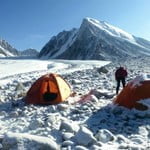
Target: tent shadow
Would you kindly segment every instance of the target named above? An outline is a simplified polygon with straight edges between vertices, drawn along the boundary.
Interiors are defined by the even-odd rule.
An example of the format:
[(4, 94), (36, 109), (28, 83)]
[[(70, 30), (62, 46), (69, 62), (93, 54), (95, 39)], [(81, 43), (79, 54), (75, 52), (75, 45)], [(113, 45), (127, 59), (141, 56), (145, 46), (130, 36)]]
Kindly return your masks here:
[(127, 136), (133, 134), (140, 134), (139, 131), (140, 131), (139, 127), (143, 126), (150, 125), (150, 112), (149, 110), (145, 111), (139, 111), (134, 109), (130, 110), (126, 108), (119, 106), (117, 106), (107, 105), (91, 115), (85, 123), (86, 123), (88, 128), (95, 134), (100, 130), (102, 129), (106, 129), (108, 130), (115, 135), (120, 134)]
[(23, 108), (25, 105), (26, 107), (26, 105), (23, 98), (19, 99), (18, 99), (14, 101), (14, 100), (9, 101), (1, 103), (0, 104), (0, 111), (9, 112), (13, 111), (17, 108)]

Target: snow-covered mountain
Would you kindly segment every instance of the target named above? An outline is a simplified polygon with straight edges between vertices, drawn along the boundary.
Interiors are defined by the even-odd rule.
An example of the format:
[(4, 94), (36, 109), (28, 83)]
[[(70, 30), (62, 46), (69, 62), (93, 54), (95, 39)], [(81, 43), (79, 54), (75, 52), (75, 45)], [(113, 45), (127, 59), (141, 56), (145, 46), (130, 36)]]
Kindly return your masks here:
[(13, 48), (9, 43), (4, 40), (1, 40), (0, 38), (0, 57), (6, 57), (13, 56), (17, 56), (18, 54), (18, 53), (17, 49)]
[(10, 45), (7, 41), (3, 40), (0, 40), (0, 57), (18, 57), (22, 56), (20, 57), (24, 56), (22, 57), (26, 56), (33, 57), (37, 57), (39, 53), (36, 49), (31, 48), (21, 51), (18, 50)]
[(34, 57), (38, 56), (39, 52), (35, 49), (30, 48), (22, 51), (20, 51), (20, 55), (23, 56), (29, 56)]
[(84, 19), (83, 19), (82, 23), (79, 29), (73, 29), (70, 31), (65, 31), (61, 32), (56, 36), (52, 37), (48, 43), (44, 46), (39, 55), (40, 58), (44, 58), (69, 59), (80, 59), (84, 60), (89, 59), (104, 60), (121, 59), (129, 57), (135, 57), (143, 55), (150, 55), (150, 41), (144, 40), (146, 39), (136, 37), (122, 30), (103, 21), (99, 21), (91, 18), (86, 18)]

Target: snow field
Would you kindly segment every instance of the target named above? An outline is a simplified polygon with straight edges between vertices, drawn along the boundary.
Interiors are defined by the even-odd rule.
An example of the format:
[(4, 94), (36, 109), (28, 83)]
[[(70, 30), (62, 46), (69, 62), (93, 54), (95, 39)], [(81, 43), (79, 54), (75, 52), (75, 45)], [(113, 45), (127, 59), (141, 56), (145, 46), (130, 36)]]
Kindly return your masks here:
[[(98, 72), (98, 69), (101, 65), (96, 64), (86, 68), (87, 64), (82, 68), (74, 62), (70, 63), (60, 62), (64, 64), (64, 68), (59, 69), (58, 65), (54, 61), (49, 63), (48, 71), (45, 67), (38, 70), (34, 70), (29, 73), (28, 72), (7, 76), (8, 77), (3, 76), (0, 80), (0, 146), (4, 149), (30, 149), (32, 146), (32, 149), (54, 149), (69, 150), (74, 149), (79, 150), (106, 150), (110, 149), (114, 150), (123, 149), (127, 149), (131, 150), (135, 149), (144, 150), (150, 148), (149, 132), (150, 130), (150, 110), (142, 112), (135, 110), (129, 110), (125, 108), (112, 105), (112, 101), (114, 97), (115, 89), (114, 70), (117, 65), (116, 63), (112, 63), (105, 66), (109, 73)], [(45, 106), (27, 105), (24, 103), (23, 99), (27, 91), (35, 80), (45, 73), (53, 71), (53, 70), (60, 74), (68, 81), (72, 88), (77, 94), (73, 97), (69, 97), (68, 100), (63, 103), (56, 105)], [(144, 72), (143, 69), (147, 74), (147, 70), (149, 63), (147, 58), (138, 64), (136, 59), (129, 62), (124, 62), (127, 66), (129, 73), (128, 80), (130, 81), (134, 76)], [(140, 66), (142, 62), (143, 68), (140, 68)]]

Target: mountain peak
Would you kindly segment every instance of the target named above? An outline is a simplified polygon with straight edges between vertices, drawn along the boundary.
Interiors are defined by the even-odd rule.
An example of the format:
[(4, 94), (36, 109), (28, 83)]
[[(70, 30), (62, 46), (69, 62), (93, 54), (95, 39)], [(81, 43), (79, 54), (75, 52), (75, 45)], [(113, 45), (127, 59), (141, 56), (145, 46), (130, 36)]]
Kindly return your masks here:
[(99, 21), (95, 19), (87, 17), (83, 19), (83, 22), (84, 26), (88, 26), (86, 25), (90, 26), (88, 25), (92, 26), (92, 28), (94, 27), (99, 29), (100, 30), (101, 30), (108, 34), (112, 36), (126, 40), (131, 40), (129, 41), (135, 42), (134, 37), (130, 34), (123, 30), (108, 23), (104, 21)]
[(104, 21), (99, 21), (95, 19), (87, 17), (85, 18), (84, 18), (81, 25), (79, 29), (76, 29), (73, 33), (73, 31), (62, 32), (57, 35), (53, 40), (51, 40), (44, 46), (39, 55), (40, 58), (71, 59), (82, 59), (82, 60), (86, 59), (103, 60), (124, 59), (127, 57), (132, 57), (139, 56), (142, 54), (146, 55), (150, 55), (150, 42), (135, 37), (119, 28), (112, 25)]
[(100, 21), (93, 18), (87, 17), (82, 20), (93, 24), (101, 24), (102, 25), (107, 23), (104, 21)]

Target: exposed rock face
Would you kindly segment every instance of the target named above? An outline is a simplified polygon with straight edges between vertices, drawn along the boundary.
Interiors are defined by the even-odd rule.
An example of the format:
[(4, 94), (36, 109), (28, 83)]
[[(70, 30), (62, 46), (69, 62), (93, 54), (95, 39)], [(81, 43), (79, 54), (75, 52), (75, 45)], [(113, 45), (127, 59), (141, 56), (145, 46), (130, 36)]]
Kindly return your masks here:
[(56, 36), (52, 37), (52, 39), (44, 46), (39, 55), (39, 57), (43, 57), (47, 58), (51, 57), (52, 58), (58, 57), (58, 56), (63, 54), (64, 52), (65, 50), (66, 52), (66, 48), (69, 48), (72, 44), (76, 37), (77, 29), (73, 29), (70, 31), (65, 31), (61, 32)]

